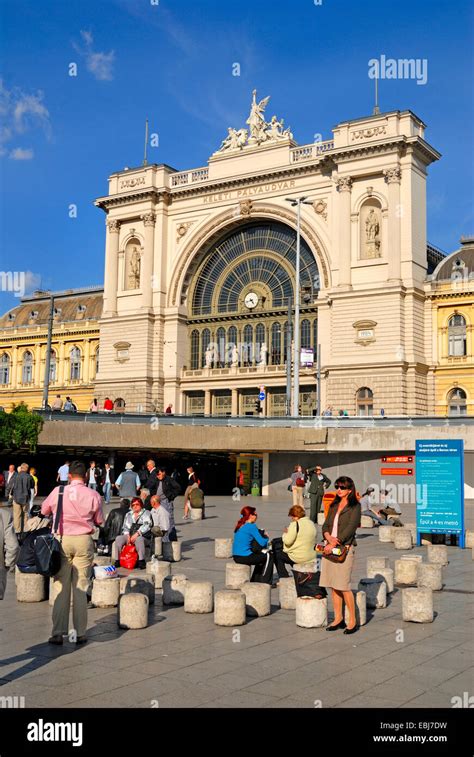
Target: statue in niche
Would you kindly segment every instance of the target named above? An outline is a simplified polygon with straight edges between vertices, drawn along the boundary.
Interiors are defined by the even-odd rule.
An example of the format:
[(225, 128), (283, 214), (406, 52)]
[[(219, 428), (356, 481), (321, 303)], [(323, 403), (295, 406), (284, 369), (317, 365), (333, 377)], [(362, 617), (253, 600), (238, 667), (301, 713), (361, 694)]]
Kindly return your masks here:
[(231, 367), (238, 367), (239, 365), (239, 353), (238, 349), (236, 345), (233, 345), (231, 351)]
[(141, 255), (136, 245), (132, 249), (132, 251), (129, 262), (128, 283), (128, 289), (138, 289), (140, 285)]
[(257, 364), (260, 368), (266, 366), (267, 362), (267, 356), (268, 350), (267, 346), (265, 342), (263, 342), (260, 346), (260, 351), (259, 360)]
[(378, 210), (372, 207), (365, 220), (365, 243), (362, 249), (362, 258), (367, 259), (376, 258), (381, 256), (380, 245), (381, 247), (380, 236), (380, 223)]
[(206, 348), (205, 355), (205, 367), (207, 368), (211, 368), (213, 363), (214, 357), (214, 351), (213, 347), (210, 343)]

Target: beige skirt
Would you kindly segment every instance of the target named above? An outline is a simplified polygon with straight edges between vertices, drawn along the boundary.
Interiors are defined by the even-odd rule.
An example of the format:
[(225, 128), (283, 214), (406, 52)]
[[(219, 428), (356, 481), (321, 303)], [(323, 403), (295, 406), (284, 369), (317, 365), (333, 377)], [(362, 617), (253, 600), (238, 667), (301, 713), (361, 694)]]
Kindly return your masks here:
[(351, 546), (348, 555), (343, 563), (334, 563), (324, 557), (321, 558), (321, 572), (319, 584), (324, 587), (335, 589), (339, 591), (351, 591), (351, 577), (355, 555), (355, 551), (353, 546)]

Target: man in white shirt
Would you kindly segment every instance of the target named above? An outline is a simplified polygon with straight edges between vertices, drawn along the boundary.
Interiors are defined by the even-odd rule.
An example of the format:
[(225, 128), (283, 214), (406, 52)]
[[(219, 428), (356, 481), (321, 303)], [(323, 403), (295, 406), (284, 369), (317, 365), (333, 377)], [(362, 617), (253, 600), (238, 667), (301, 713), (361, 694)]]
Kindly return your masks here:
[(163, 537), (163, 542), (169, 542), (169, 533), (171, 526), (171, 521), (169, 512), (161, 504), (160, 497), (157, 495), (153, 495), (150, 501), (152, 509), (151, 514), (153, 522), (153, 526), (151, 530), (153, 535)]
[(69, 461), (66, 461), (58, 470), (57, 480), (60, 485), (68, 485), (69, 481), (68, 479), (69, 471)]

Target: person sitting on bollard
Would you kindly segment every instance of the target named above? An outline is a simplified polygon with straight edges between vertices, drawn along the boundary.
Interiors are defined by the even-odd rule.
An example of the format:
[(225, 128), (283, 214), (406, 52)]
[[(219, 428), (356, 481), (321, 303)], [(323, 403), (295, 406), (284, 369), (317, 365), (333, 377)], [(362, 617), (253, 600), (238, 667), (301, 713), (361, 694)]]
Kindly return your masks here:
[(394, 518), (399, 520), (399, 516), (401, 515), (401, 509), (399, 505), (391, 495), (390, 495), (388, 490), (385, 489), (380, 491), (380, 501), (383, 506), (378, 512), (379, 516), (384, 516), (386, 519), (390, 516)]
[(37, 537), (50, 534), (52, 526), (52, 521), (50, 517), (43, 517), (41, 513), (41, 505), (34, 505), (31, 511), (30, 517), (27, 522), (25, 528), (25, 537), (21, 546), (17, 561), (17, 565), (20, 572), (27, 573), (37, 573), (37, 569), (35, 557), (35, 544)]
[(376, 525), (392, 525), (392, 522), (387, 519), (381, 517), (372, 509), (372, 505), (374, 502), (371, 496), (375, 490), (373, 487), (368, 487), (366, 491), (361, 495), (360, 503), (361, 507), (361, 515), (370, 517)]
[(269, 538), (267, 534), (256, 526), (257, 515), (256, 508), (249, 506), (244, 506), (241, 511), (240, 517), (234, 529), (233, 550), (233, 558), (235, 563), (255, 566), (251, 581), (272, 584), (274, 562), (269, 545)]
[(306, 563), (316, 559), (315, 548), (317, 536), (317, 530), (315, 525), (309, 517), (307, 517), (303, 507), (299, 505), (293, 505), (290, 509), (288, 514), (291, 520), (289, 527), (285, 528), (282, 537), (272, 540), (272, 550), (277, 571), (280, 578), (289, 578), (285, 565), (293, 566), (296, 563)]
[(120, 501), (120, 506), (111, 510), (108, 515), (104, 526), (99, 529), (98, 554), (107, 555), (111, 555), (113, 544), (117, 537), (121, 535), (125, 518), (130, 509), (130, 499), (124, 498)]
[[(142, 500), (138, 497), (132, 498), (131, 508), (127, 513), (124, 520), (122, 535), (118, 536), (115, 541), (116, 550), (119, 557), (122, 549), (125, 545), (131, 544), (135, 546), (138, 554), (138, 558), (137, 569), (146, 569), (145, 556), (145, 552), (146, 546), (145, 539), (150, 539), (153, 522), (149, 511), (143, 509), (143, 505)], [(120, 558), (115, 561), (115, 567), (120, 567)]]
[(152, 508), (151, 513), (153, 524), (151, 532), (154, 537), (162, 537), (164, 542), (170, 542), (169, 535), (171, 524), (169, 512), (161, 504), (161, 497), (157, 495), (153, 495), (151, 498), (151, 504)]

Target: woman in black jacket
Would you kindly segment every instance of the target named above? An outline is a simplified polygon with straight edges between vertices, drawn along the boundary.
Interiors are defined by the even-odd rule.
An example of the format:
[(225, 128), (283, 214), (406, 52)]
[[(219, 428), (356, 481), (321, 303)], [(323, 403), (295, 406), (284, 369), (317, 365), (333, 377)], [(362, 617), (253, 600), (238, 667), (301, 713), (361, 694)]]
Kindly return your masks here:
[(126, 515), (130, 507), (130, 499), (122, 499), (118, 508), (111, 510), (103, 527), (100, 527), (100, 531), (98, 547), (98, 553), (111, 555), (111, 548), (113, 543), (117, 537), (122, 534), (123, 523)]

